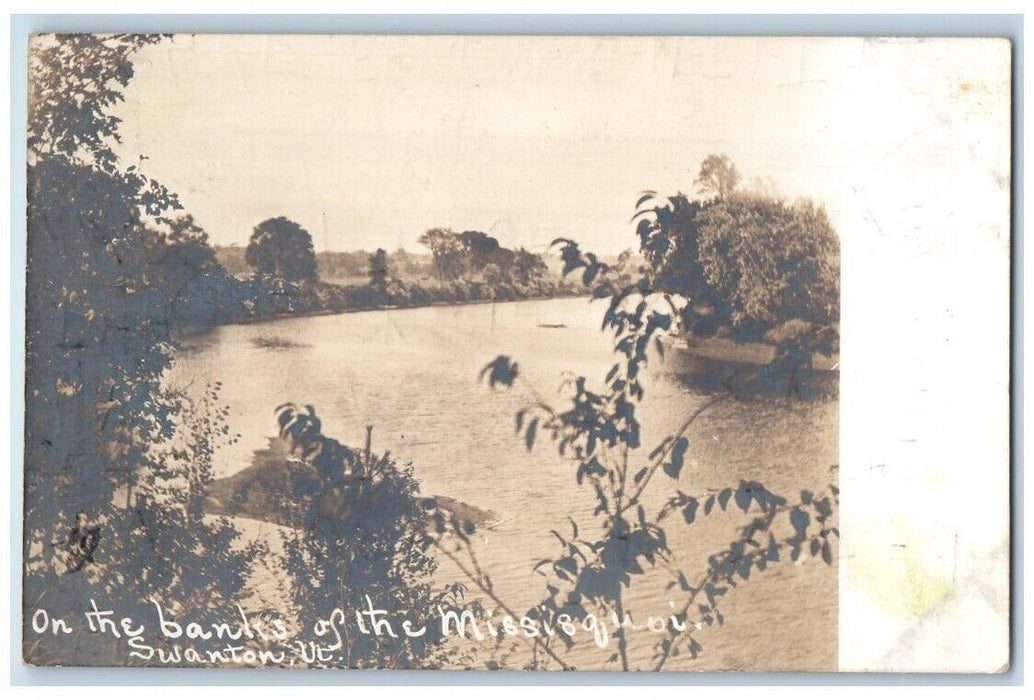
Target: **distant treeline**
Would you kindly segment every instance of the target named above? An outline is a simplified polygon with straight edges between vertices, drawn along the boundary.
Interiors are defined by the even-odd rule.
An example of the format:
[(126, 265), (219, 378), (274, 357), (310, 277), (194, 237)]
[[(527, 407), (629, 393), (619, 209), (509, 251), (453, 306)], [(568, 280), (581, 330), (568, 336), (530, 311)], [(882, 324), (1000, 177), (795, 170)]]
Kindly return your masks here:
[[(361, 284), (369, 279), (369, 262), (372, 251), (359, 251), (324, 251), (315, 253), (318, 278), (322, 281), (334, 284)], [(401, 248), (387, 254), (389, 265), (399, 279), (408, 281), (431, 278), (434, 274), (432, 256), (428, 253), (410, 252)], [(236, 277), (247, 277), (255, 272), (245, 261), (246, 248), (242, 246), (217, 246), (214, 249), (217, 261), (230, 274)]]
[(246, 247), (209, 245), (207, 234), (188, 216), (173, 221), (169, 234), (156, 234), (154, 262), (160, 261), (184, 283), (169, 302), (172, 321), (179, 326), (209, 326), (289, 314), (330, 313), (383, 308), (514, 300), (583, 294), (589, 290), (579, 280), (565, 280), (539, 254), (502, 247), (496, 239), (476, 230), (456, 234), (446, 229), (431, 229), (420, 240), (432, 253), (402, 251), (313, 252), (311, 235), (297, 223), (281, 216), (257, 224)]

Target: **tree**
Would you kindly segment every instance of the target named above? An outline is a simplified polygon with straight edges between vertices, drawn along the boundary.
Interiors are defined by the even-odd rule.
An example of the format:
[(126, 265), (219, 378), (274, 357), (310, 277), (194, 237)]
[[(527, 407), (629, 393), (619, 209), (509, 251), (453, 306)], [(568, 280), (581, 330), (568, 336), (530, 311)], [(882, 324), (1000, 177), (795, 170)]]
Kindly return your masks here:
[(527, 286), (545, 277), (548, 272), (548, 267), (540, 255), (532, 253), (521, 247), (516, 251), (511, 269), (513, 279), (520, 284)]
[(246, 262), (260, 274), (272, 276), (290, 282), (314, 283), (317, 279), (315, 254), (311, 234), (295, 222), (282, 216), (264, 220), (254, 228), (245, 253)]
[(839, 318), (839, 241), (822, 207), (803, 200), (792, 204), (754, 191), (704, 201), (690, 200), (681, 193), (666, 198), (649, 191), (640, 198), (635, 218), (642, 252), (651, 270), (651, 282), (665, 292), (684, 295), (689, 301), (682, 318), (684, 329), (705, 334), (713, 333), (721, 323), (731, 325), (742, 335), (756, 338), (774, 326), (795, 319), (822, 325), (834, 324)]
[(420, 237), (419, 242), (431, 251), (434, 265), (439, 281), (443, 281), (459, 279), (468, 271), (469, 265), (467, 251), (459, 235), (447, 229), (435, 228), (427, 231)]
[(198, 225), (190, 214), (182, 214), (162, 226), (155, 228), (146, 227), (138, 233), (144, 249), (145, 264), (144, 275), (148, 283), (169, 288), (165, 301), (168, 315), (172, 323), (200, 326), (225, 320), (227, 309), (233, 295), (230, 291), (236, 285), (216, 259), (215, 252), (210, 245), (207, 233)]
[(742, 198), (734, 197), (704, 208), (698, 215), (700, 261), (708, 284), (729, 307), (729, 320), (736, 326), (755, 325), (763, 330), (795, 318), (820, 325), (834, 323), (839, 318), (839, 242), (823, 208), (807, 202), (788, 204), (782, 201), (758, 197)]
[(703, 161), (697, 178), (694, 184), (699, 185), (699, 193), (704, 194), (711, 194), (720, 199), (724, 199), (732, 194), (740, 180), (740, 176), (735, 166), (726, 154), (711, 154)]
[(369, 267), (370, 283), (372, 287), (381, 293), (385, 293), (387, 288), (389, 277), (389, 265), (387, 252), (383, 248), (378, 248), (373, 254), (369, 256)]
[[(197, 275), (211, 270), (210, 252), (193, 222), (169, 218), (180, 206), (174, 194), (116, 158), (111, 145), (118, 140), (118, 119), (110, 113), (133, 75), (132, 55), (140, 48), (160, 40), (156, 35), (42, 35), (30, 45), (30, 95), (28, 119), (28, 255), (26, 349), (26, 419), (23, 611), (27, 622), (42, 599), (53, 616), (80, 616), (91, 592), (125, 614), (139, 617), (151, 596), (175, 601), (175, 609), (201, 618), (224, 613), (214, 608), (244, 591), (247, 551), (229, 547), (237, 533), (226, 521), (206, 521), (201, 511), (205, 485), (211, 478), (211, 444), (222, 432), (217, 409), (197, 411), (161, 383), (176, 343), (170, 304)], [(35, 663), (66, 663), (72, 657), (89, 666), (125, 658), (125, 649), (112, 649), (113, 640), (90, 634), (32, 638), (26, 625), (25, 658)]]
[(459, 234), (459, 238), (466, 251), (472, 269), (479, 270), (486, 265), (497, 261), (497, 255), (501, 248), (498, 240), (481, 231), (465, 231)]
[(406, 615), (415, 628), (426, 628), (426, 635), (346, 635), (339, 659), (331, 665), (355, 668), (413, 668), (425, 665), (434, 668), (456, 658), (456, 648), (445, 644), (445, 636), (434, 618), (437, 611), (458, 609), (466, 588), (455, 583), (436, 591), (431, 583), (439, 564), (430, 550), (433, 542), (427, 531), (431, 526), (444, 527), (444, 521), (435, 522), (430, 512), (438, 507), (435, 499), (421, 498), (411, 467), (400, 465), (386, 453), (379, 456), (372, 451), (372, 426), (368, 426), (365, 449), (355, 449), (323, 434), (321, 422), (313, 408), (284, 404), (276, 410), (280, 437), (293, 455), (301, 459), (308, 469), (292, 472), (292, 489), (283, 495), (284, 513), (290, 529), (283, 531), (282, 567), (291, 575), (287, 596), (306, 616), (332, 620), (335, 609), (363, 610), (368, 597), (377, 607)]
[(209, 245), (208, 234), (197, 225), (190, 214), (183, 214), (171, 220), (164, 229), (149, 229), (140, 233), (145, 249), (145, 275), (149, 281), (167, 281), (183, 291), (204, 274), (221, 268), (216, 261), (214, 249)]
[(494, 288), (504, 282), (504, 276), (499, 266), (494, 263), (487, 263), (481, 270), (481, 276), (484, 281), (489, 287)]

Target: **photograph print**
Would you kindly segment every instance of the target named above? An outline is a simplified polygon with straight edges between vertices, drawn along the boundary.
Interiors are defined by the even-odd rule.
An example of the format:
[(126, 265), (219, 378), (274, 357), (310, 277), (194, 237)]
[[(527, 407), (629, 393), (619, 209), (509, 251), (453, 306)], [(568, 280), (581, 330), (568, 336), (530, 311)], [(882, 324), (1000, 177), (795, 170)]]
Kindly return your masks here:
[[(28, 56), (26, 350), (22, 636), (23, 663), (40, 666), (657, 671), (835, 671), (841, 668), (841, 639), (840, 388), (841, 286), (842, 246), (864, 248), (869, 212), (901, 204), (871, 197), (868, 188), (904, 189), (927, 176), (950, 183), (955, 164), (941, 156), (916, 160), (916, 144), (952, 142), (965, 125), (937, 114), (990, 112), (1008, 149), (1009, 46), (993, 40), (875, 41), (862, 38), (36, 34)], [(931, 584), (913, 593), (908, 614), (918, 621), (951, 597)], [(1008, 616), (1008, 598), (990, 600), (991, 615)]]

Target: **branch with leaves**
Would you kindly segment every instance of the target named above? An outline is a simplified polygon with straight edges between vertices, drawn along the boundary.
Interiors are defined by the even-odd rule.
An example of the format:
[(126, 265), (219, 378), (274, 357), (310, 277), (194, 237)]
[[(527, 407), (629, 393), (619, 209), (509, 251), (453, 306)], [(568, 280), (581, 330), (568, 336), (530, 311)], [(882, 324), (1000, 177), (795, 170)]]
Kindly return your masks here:
[[(602, 279), (593, 296), (609, 300), (601, 330), (613, 332), (616, 361), (604, 378), (604, 388), (596, 391), (582, 375), (567, 380), (561, 390), (568, 392), (566, 408), (556, 409), (532, 391), (534, 401), (516, 414), (516, 431), (530, 451), (543, 433), (550, 436), (560, 456), (574, 463), (575, 482), (592, 486), (599, 537), (578, 537), (587, 528), (572, 521), (573, 537), (566, 538), (554, 530), (561, 547), (560, 555), (540, 560), (533, 569), (547, 578), (546, 597), (527, 614), (556, 618), (561, 612), (584, 617), (593, 609), (613, 612), (619, 621), (626, 619), (624, 597), (634, 578), (652, 568), (665, 567), (674, 577), (670, 586), (687, 594), (679, 616), (684, 622), (694, 604), (702, 618), (659, 643), (655, 668), (662, 668), (670, 656), (680, 654), (680, 644), (695, 659), (702, 648), (690, 630), (725, 621), (717, 602), (731, 587), (782, 559), (781, 550), (789, 549), (789, 560), (797, 560), (806, 546), (830, 565), (834, 558), (830, 535), (838, 536), (837, 526), (830, 524), (836, 499), (819, 498), (804, 490), (794, 506), (756, 481), (744, 481), (699, 498), (677, 491), (652, 518), (647, 514), (642, 497), (660, 470), (677, 483), (689, 450), (688, 431), (702, 414), (735, 395), (725, 392), (703, 402), (681, 425), (650, 452), (646, 463), (630, 470), (630, 463), (641, 444), (637, 408), (645, 396), (641, 376), (649, 361), (651, 348), (663, 357), (665, 336), (678, 330), (690, 299), (664, 290), (658, 278), (645, 272), (638, 280), (618, 288), (604, 278), (608, 267), (595, 255), (583, 252), (573, 240), (557, 239), (566, 274), (580, 271), (585, 284)], [(687, 527), (716, 510), (727, 511), (732, 504), (745, 514), (759, 510), (728, 548), (709, 557), (706, 569), (694, 585), (675, 562), (662, 521), (678, 511)], [(499, 356), (485, 366), (478, 377), (492, 387), (513, 387), (520, 379), (519, 365), (509, 356)], [(615, 631), (621, 668), (631, 668), (624, 624)], [(781, 513), (785, 513), (793, 534), (777, 537), (772, 528)], [(639, 206), (653, 199), (653, 193), (640, 198)], [(696, 603), (701, 595), (707, 603)]]

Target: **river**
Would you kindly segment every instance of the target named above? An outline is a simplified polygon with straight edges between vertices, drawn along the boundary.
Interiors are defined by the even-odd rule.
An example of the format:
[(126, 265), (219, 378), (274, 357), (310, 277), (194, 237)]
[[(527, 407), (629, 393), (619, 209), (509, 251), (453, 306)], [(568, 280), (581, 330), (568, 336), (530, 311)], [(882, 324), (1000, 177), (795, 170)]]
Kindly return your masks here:
[[(573, 469), (544, 440), (529, 453), (514, 432), (514, 413), (531, 400), (533, 391), (560, 404), (559, 386), (572, 372), (600, 383), (613, 362), (610, 337), (599, 330), (604, 302), (569, 298), (506, 303), (412, 309), (281, 319), (253, 324), (225, 326), (186, 338), (166, 381), (200, 391), (208, 382), (222, 382), (220, 401), (229, 408), (230, 431), (241, 436), (237, 444), (220, 446), (215, 455), (216, 478), (250, 467), (253, 451), (264, 448), (276, 431), (274, 407), (286, 402), (314, 405), (326, 434), (352, 445), (363, 444), (366, 425), (374, 425), (373, 446), (413, 465), (424, 493), (448, 496), (496, 513), (500, 524), (477, 534), (479, 555), (503, 597), (522, 610), (542, 592), (542, 580), (530, 571), (535, 561), (556, 552), (550, 529), (569, 532), (568, 515), (581, 523), (592, 523), (592, 489), (576, 487)], [(836, 476), (831, 467), (837, 463), (837, 401), (768, 400), (724, 403), (705, 412), (689, 433), (690, 449), (678, 489), (696, 494), (752, 478), (789, 497), (802, 488), (821, 492)], [(702, 631), (703, 654), (697, 661), (679, 659), (669, 667), (693, 669), (834, 669), (836, 662), (836, 571), (818, 560), (779, 565), (728, 595), (722, 607), (728, 620), (724, 628)], [(662, 363), (650, 372), (640, 413), (646, 453), (708, 397), (688, 390), (665, 372)], [(674, 549), (690, 572), (701, 571), (708, 553), (726, 546), (744, 520), (724, 513), (689, 529), (676, 520), (667, 530)], [(518, 361), (523, 381), (511, 390), (491, 390), (476, 380), (481, 367), (501, 353)], [(669, 612), (669, 594), (646, 585), (633, 589), (629, 608), (642, 616)], [(676, 488), (666, 476), (651, 483), (651, 500), (656, 506)], [(633, 652), (645, 659), (657, 637), (643, 634), (633, 638)], [(443, 564), (442, 576), (460, 576)]]

